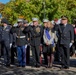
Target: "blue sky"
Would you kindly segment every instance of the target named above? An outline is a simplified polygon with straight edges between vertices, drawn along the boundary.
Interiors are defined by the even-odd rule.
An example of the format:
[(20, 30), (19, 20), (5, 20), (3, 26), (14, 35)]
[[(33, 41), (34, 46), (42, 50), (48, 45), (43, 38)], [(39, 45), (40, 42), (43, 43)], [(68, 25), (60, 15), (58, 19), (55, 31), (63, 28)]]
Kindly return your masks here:
[(0, 0), (0, 2), (5, 4), (11, 0)]

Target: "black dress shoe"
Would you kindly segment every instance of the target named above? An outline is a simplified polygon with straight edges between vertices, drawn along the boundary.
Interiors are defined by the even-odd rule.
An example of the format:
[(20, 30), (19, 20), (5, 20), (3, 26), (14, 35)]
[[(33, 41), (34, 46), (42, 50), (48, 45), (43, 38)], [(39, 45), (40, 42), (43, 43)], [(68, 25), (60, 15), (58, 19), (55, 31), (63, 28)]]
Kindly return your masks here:
[(36, 64), (33, 64), (32, 67), (36, 67)]
[(65, 66), (64, 69), (69, 69), (69, 67)]
[(9, 67), (10, 67), (10, 64), (7, 64), (4, 66)]
[(17, 67), (23, 67), (21, 65), (17, 65)]
[(68, 69), (70, 68), (66, 66), (62, 66), (61, 69)]
[(11, 65), (15, 65), (15, 63), (11, 63)]
[(25, 65), (22, 65), (22, 67), (25, 67)]
[(64, 69), (65, 66), (63, 64), (60, 68), (60, 69)]
[(36, 66), (38, 69), (41, 65), (40, 64), (36, 64)]

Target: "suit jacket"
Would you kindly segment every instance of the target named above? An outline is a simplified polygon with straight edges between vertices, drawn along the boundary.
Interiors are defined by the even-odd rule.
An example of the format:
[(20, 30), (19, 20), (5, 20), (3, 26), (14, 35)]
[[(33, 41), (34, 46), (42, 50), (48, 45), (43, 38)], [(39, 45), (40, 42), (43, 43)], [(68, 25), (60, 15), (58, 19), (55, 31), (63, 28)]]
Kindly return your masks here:
[(58, 31), (60, 44), (62, 44), (69, 45), (72, 40), (74, 40), (74, 33), (73, 26), (69, 24), (67, 24), (64, 28), (62, 24), (61, 24), (59, 25), (58, 26)]

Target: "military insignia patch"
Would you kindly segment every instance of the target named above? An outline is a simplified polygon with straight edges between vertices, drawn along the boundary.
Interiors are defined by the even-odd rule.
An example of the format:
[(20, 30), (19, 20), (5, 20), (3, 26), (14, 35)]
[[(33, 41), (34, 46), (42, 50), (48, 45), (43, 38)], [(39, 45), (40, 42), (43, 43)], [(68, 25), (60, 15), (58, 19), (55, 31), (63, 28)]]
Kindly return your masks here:
[(40, 32), (40, 28), (38, 26), (36, 29), (37, 34), (38, 33)]
[(25, 28), (21, 28), (22, 32), (24, 29)]

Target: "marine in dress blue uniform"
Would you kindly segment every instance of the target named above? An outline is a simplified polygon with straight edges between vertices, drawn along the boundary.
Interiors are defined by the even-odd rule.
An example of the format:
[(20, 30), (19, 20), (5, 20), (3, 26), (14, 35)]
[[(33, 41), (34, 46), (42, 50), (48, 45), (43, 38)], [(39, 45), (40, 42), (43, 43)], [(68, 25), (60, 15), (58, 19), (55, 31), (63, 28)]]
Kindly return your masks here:
[(26, 66), (26, 54), (27, 42), (28, 44), (27, 40), (27, 36), (28, 35), (24, 34), (23, 29), (24, 31), (23, 20), (22, 19), (18, 19), (18, 25), (15, 30), (16, 36), (16, 41), (17, 49), (18, 61), (19, 65), (17, 66), (24, 67)]

